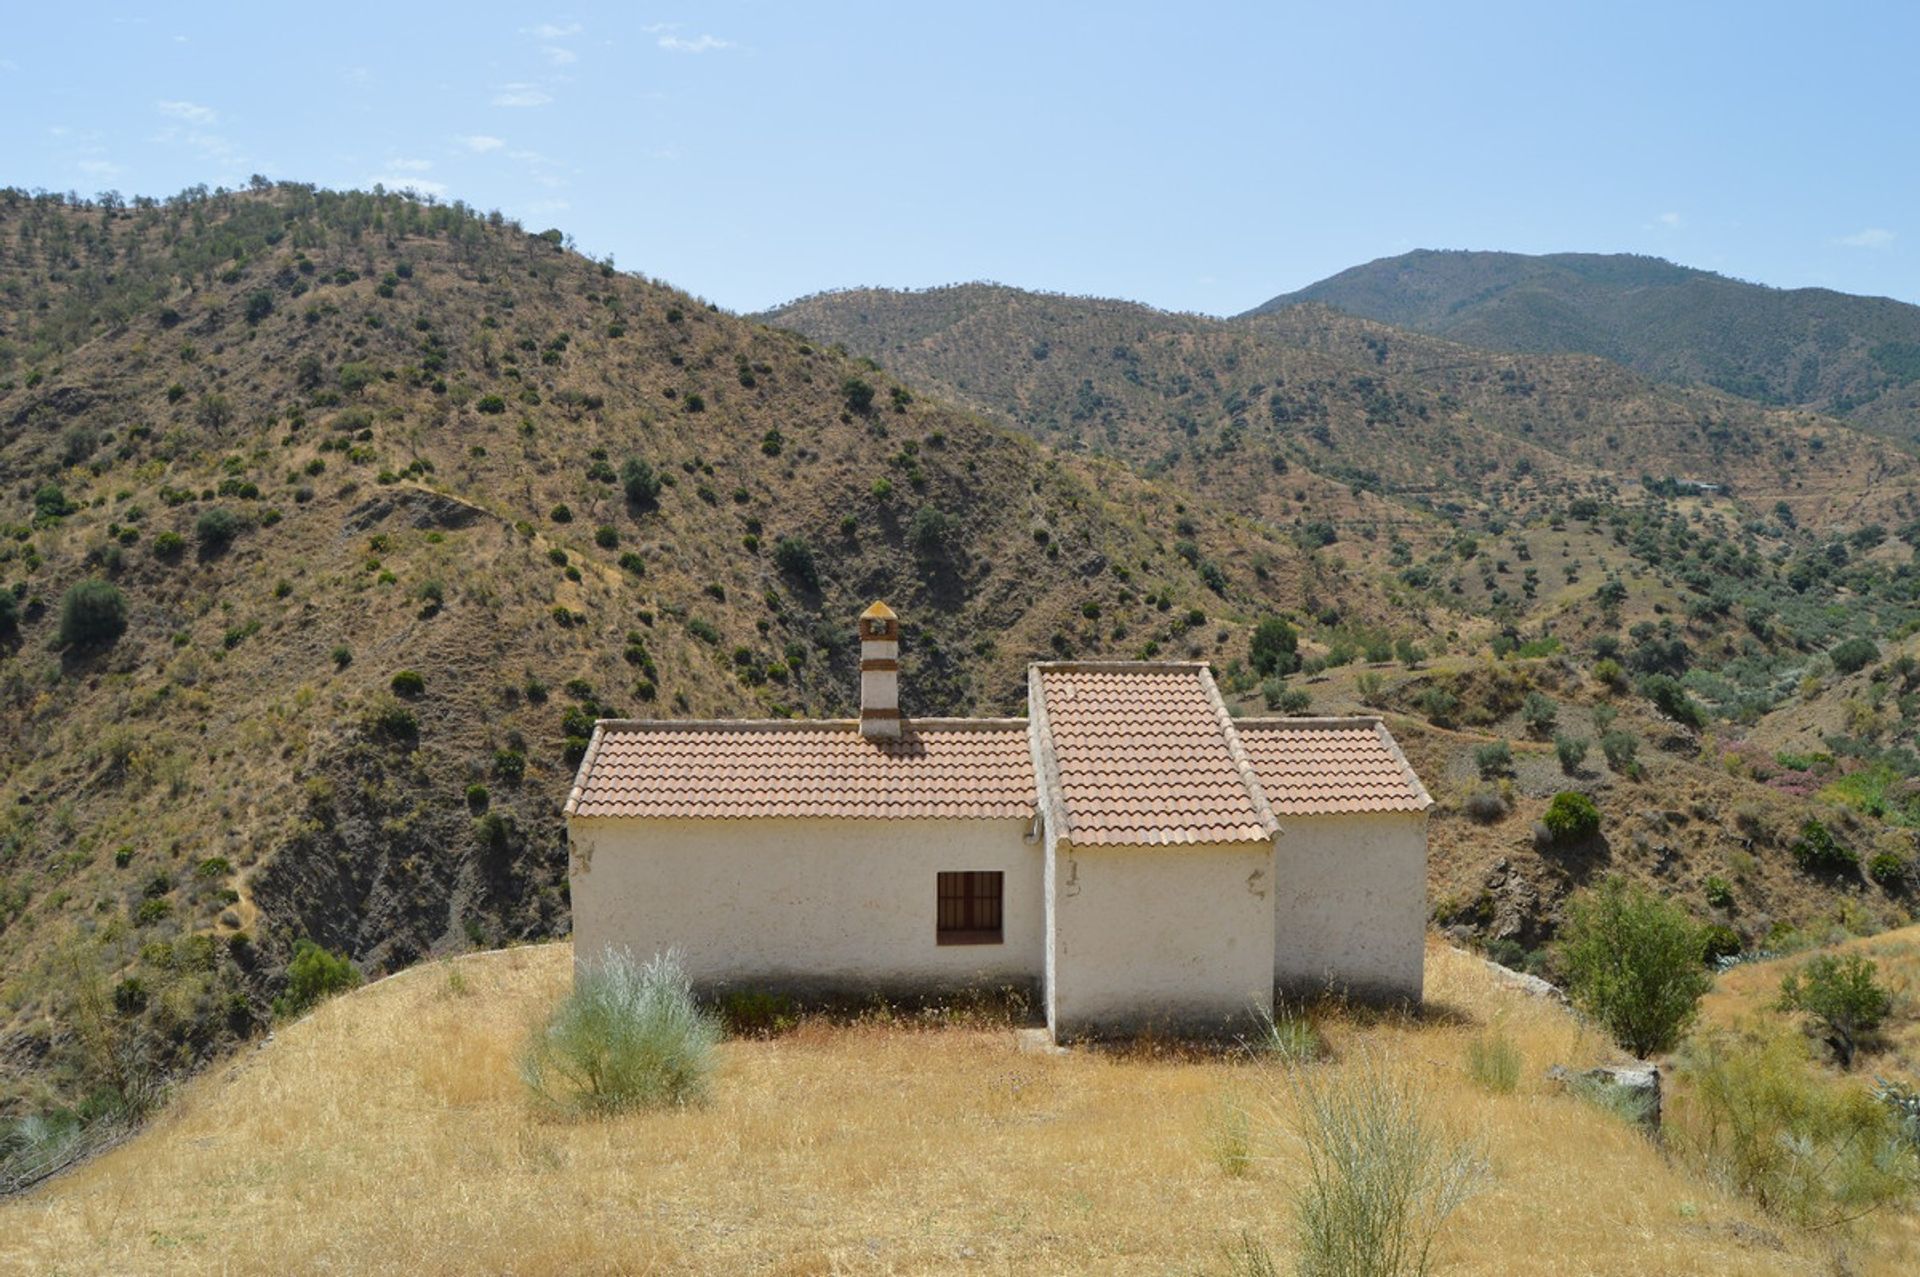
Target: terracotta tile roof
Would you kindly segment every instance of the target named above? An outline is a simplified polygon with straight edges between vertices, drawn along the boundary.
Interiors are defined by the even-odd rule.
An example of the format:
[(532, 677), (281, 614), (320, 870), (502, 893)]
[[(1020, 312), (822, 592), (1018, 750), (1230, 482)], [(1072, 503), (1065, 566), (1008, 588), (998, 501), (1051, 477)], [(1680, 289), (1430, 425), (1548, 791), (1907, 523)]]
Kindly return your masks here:
[(1281, 718), (1237, 720), (1235, 726), (1255, 766), (1274, 811), (1282, 816), (1424, 810), (1433, 802), (1381, 720), (1376, 717), (1349, 718)]
[(1035, 761), (1051, 836), (1079, 845), (1211, 843), (1272, 840), (1277, 825), (1206, 667), (1195, 663), (1038, 663), (1029, 670), (1029, 700)]
[(567, 815), (583, 817), (728, 818), (817, 816), (847, 818), (1028, 818), (1036, 798), (1026, 720), (927, 720), (908, 721), (900, 738), (863, 738), (855, 721), (678, 722), (609, 720), (598, 723), (566, 806)]

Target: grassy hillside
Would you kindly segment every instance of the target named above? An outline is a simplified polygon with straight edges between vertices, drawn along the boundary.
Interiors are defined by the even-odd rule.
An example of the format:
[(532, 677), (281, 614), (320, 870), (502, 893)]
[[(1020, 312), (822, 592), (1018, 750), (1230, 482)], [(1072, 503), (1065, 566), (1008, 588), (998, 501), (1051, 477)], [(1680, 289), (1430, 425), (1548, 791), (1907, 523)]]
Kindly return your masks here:
[[(808, 1020), (788, 1035), (726, 1042), (711, 1101), (702, 1107), (581, 1123), (557, 1122), (533, 1110), (513, 1071), (522, 1036), (567, 985), (571, 951), (559, 944), (476, 955), (419, 968), (337, 1000), (193, 1082), (152, 1128), (95, 1162), (0, 1207), (0, 1267), (76, 1273), (279, 1270), (292, 1255), (309, 1267), (369, 1273), (942, 1272), (979, 1266), (988, 1271), (1231, 1273), (1226, 1250), (1250, 1236), (1291, 1268), (1289, 1190), (1302, 1171), (1283, 1070), (1258, 1058), (1160, 1052), (1022, 1055), (1005, 1027), (872, 1017), (850, 1025)], [(1330, 1058), (1307, 1069), (1333, 1084), (1380, 1060), (1415, 1080), (1447, 1130), (1475, 1142), (1487, 1174), (1439, 1239), (1437, 1272), (1888, 1274), (1909, 1270), (1920, 1251), (1896, 1220), (1807, 1232), (1774, 1219), (1603, 1108), (1564, 1092), (1543, 1075), (1555, 1062), (1580, 1068), (1612, 1058), (1609, 1046), (1562, 1009), (1499, 985), (1480, 961), (1436, 945), (1428, 956), (1428, 1018), (1320, 1016)], [(1492, 1041), (1514, 1052), (1512, 1090), (1489, 1089), (1468, 1058)]]
[[(1246, 519), (1098, 460), (1065, 456), (917, 393), (855, 359), (717, 312), (685, 293), (565, 251), (561, 235), (401, 197), (282, 187), (107, 206), (0, 192), (0, 1062), (0, 1115), (83, 1101), (109, 1107), (266, 1023), (296, 941), (309, 938), (378, 974), (430, 955), (567, 930), (561, 798), (595, 715), (764, 716), (850, 713), (856, 685), (852, 619), (872, 597), (887, 598), (906, 620), (902, 704), (912, 714), (1020, 712), (1026, 662), (1040, 656), (1238, 653), (1256, 616), (1322, 599), (1377, 623), (1388, 609), (1377, 589)], [(76, 586), (107, 596), (94, 612), (67, 613)]]
[(1914, 440), (1920, 418), (1920, 307), (1883, 298), (1861, 297), (1820, 289), (1778, 290), (1641, 256), (1581, 254), (1524, 255), (1508, 253), (1422, 250), (1362, 265), (1263, 304), (1250, 314), (1273, 314), (1300, 303), (1320, 303), (1359, 316), (1491, 349), (1538, 353), (1577, 352), (1601, 356), (1663, 380), (1701, 383), (1759, 401), (1842, 415), (1897, 438)]

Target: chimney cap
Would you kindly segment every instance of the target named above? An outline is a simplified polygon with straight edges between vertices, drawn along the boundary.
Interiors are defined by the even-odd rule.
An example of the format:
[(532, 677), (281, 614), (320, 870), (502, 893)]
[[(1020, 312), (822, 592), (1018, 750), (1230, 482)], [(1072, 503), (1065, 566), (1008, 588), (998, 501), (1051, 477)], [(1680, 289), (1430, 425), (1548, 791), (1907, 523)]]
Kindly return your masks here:
[(897, 620), (897, 614), (883, 602), (876, 600), (859, 616), (861, 620), (877, 619), (884, 620)]

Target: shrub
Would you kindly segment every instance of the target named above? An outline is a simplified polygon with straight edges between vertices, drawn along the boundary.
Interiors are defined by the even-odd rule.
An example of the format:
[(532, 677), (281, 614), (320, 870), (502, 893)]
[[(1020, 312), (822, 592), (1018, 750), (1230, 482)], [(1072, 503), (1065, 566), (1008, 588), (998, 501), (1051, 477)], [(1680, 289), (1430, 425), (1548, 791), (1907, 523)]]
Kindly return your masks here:
[(519, 1058), (521, 1076), (539, 1103), (562, 1110), (590, 1113), (614, 1113), (640, 1108), (688, 1104), (704, 1098), (720, 1033), (719, 1023), (695, 1006), (690, 983), (676, 952), (670, 951), (639, 965), (628, 955), (610, 951), (577, 972), (574, 987), (545, 1024), (535, 1030)]
[(569, 506), (565, 503), (558, 503), (551, 509), (549, 517), (553, 522), (563, 524), (572, 522), (573, 515)]
[(1421, 712), (1436, 726), (1451, 727), (1460, 705), (1457, 696), (1438, 686), (1425, 689), (1417, 699), (1416, 703)]
[(1837, 645), (1828, 652), (1828, 656), (1836, 672), (1842, 675), (1848, 675), (1856, 672), (1878, 659), (1880, 653), (1876, 644), (1870, 639), (1856, 636)]
[(1523, 1064), (1521, 1052), (1508, 1036), (1497, 1030), (1477, 1035), (1468, 1041), (1466, 1056), (1467, 1071), (1471, 1079), (1492, 1093), (1510, 1095), (1517, 1087)]
[(841, 391), (847, 410), (852, 413), (864, 415), (870, 411), (875, 395), (874, 387), (862, 378), (850, 374), (841, 382)]
[(165, 531), (156, 535), (152, 544), (152, 552), (156, 558), (167, 561), (177, 560), (185, 550), (185, 540), (178, 532)]
[(776, 567), (785, 575), (796, 583), (810, 590), (819, 590), (818, 570), (809, 544), (803, 537), (781, 537), (776, 546), (773, 557)]
[(346, 956), (328, 950), (310, 939), (303, 938), (296, 944), (294, 957), (288, 965), (286, 990), (273, 1003), (276, 1016), (285, 1019), (297, 1017), (326, 998), (353, 988), (361, 984), (361, 975)]
[(1506, 798), (1497, 788), (1480, 788), (1469, 794), (1463, 805), (1464, 811), (1471, 819), (1484, 824), (1491, 824), (1503, 818), (1509, 810)]
[(1262, 618), (1249, 639), (1249, 663), (1257, 674), (1266, 676), (1291, 674), (1299, 667), (1298, 634), (1292, 626), (1278, 617)]
[(1668, 1124), (1673, 1147), (1767, 1211), (1805, 1227), (1822, 1228), (1841, 1224), (1907, 1198), (1911, 1192), (1911, 1149), (1903, 1149), (1899, 1123), (1892, 1112), (1859, 1087), (1824, 1080), (1810, 1069), (1802, 1046), (1784, 1033), (1759, 1042), (1718, 1035), (1690, 1042), (1677, 1064), (1687, 1082)]
[(1438, 1125), (1422, 1088), (1370, 1057), (1339, 1071), (1296, 1069), (1287, 1074), (1295, 1111), (1296, 1134), (1304, 1153), (1304, 1175), (1294, 1191), (1299, 1269), (1303, 1274), (1391, 1276), (1429, 1272), (1433, 1242), (1448, 1218), (1473, 1192), (1484, 1172), (1479, 1150)]
[(1589, 742), (1586, 738), (1563, 734), (1554, 736), (1555, 753), (1563, 773), (1570, 775), (1577, 775), (1589, 749)]
[(1262, 1015), (1261, 1028), (1254, 1045), (1261, 1053), (1288, 1064), (1310, 1063), (1322, 1057), (1325, 1052), (1325, 1043), (1312, 1019), (1302, 1011), (1288, 1006), (1283, 1002), (1276, 1002), (1274, 1012)]
[(235, 539), (241, 528), (240, 517), (227, 509), (217, 507), (204, 511), (195, 522), (195, 539), (206, 551), (217, 551), (226, 547)]
[(627, 501), (640, 510), (652, 509), (656, 505), (662, 486), (662, 480), (649, 463), (639, 457), (630, 457), (623, 464), (620, 472), (621, 482)]
[(617, 530), (610, 525), (602, 525), (596, 528), (594, 539), (597, 546), (604, 549), (614, 549), (618, 547), (619, 537)]
[(1625, 686), (1625, 673), (1618, 660), (1608, 657), (1597, 661), (1592, 672), (1596, 681), (1608, 688), (1617, 689)]
[(123, 634), (127, 625), (127, 611), (124, 597), (116, 585), (99, 578), (90, 578), (76, 583), (67, 590), (62, 599), (59, 627), (61, 645), (78, 649), (108, 647)]
[(19, 601), (10, 588), (0, 588), (0, 636), (10, 635), (17, 630), (19, 622)]
[(1733, 892), (1730, 884), (1722, 877), (1716, 875), (1708, 877), (1703, 885), (1703, 894), (1708, 904), (1715, 908), (1723, 909), (1730, 908), (1734, 902)]
[(952, 521), (946, 513), (933, 505), (924, 505), (916, 513), (909, 528), (908, 541), (915, 554), (923, 558), (930, 558), (945, 552), (947, 542), (953, 531)]
[(1680, 683), (1668, 674), (1652, 674), (1642, 681), (1641, 690), (1660, 713), (1677, 722), (1697, 728), (1704, 725), (1705, 715), (1700, 706), (1692, 700)]
[(1583, 841), (1594, 836), (1600, 828), (1600, 815), (1592, 800), (1582, 793), (1568, 791), (1556, 794), (1549, 804), (1541, 820), (1556, 843), (1570, 843)]
[(1474, 758), (1477, 771), (1482, 779), (1492, 779), (1513, 773), (1512, 753), (1508, 742), (1503, 739), (1475, 748)]
[(1778, 1010), (1803, 1013), (1815, 1018), (1842, 1069), (1850, 1068), (1863, 1036), (1877, 1028), (1891, 1011), (1892, 995), (1876, 981), (1877, 965), (1860, 954), (1837, 955), (1827, 954), (1816, 957), (1782, 978)]
[(1527, 693), (1522, 708), (1522, 718), (1529, 732), (1536, 736), (1543, 737), (1550, 735), (1557, 724), (1558, 718), (1558, 706), (1552, 699), (1537, 691)]
[(1906, 857), (1894, 852), (1883, 851), (1874, 855), (1869, 863), (1868, 872), (1875, 882), (1890, 890), (1898, 889), (1906, 885), (1911, 871), (1910, 861)]
[(1743, 951), (1745, 946), (1738, 932), (1723, 923), (1710, 923), (1703, 930), (1703, 959), (1711, 965), (1724, 958), (1734, 957)]
[(506, 412), (506, 403), (503, 397), (497, 394), (488, 394), (478, 399), (475, 404), (476, 410), (484, 414), (497, 415)]
[(1705, 936), (1681, 906), (1612, 875), (1599, 886), (1572, 897), (1558, 953), (1575, 1002), (1596, 1019), (1627, 1049), (1642, 1057), (1671, 1047), (1693, 1020), (1710, 980), (1702, 965)]
[(393, 691), (397, 696), (416, 697), (422, 695), (425, 689), (423, 676), (417, 672), (409, 669), (403, 669), (392, 676), (390, 684)]
[(1809, 818), (1803, 825), (1800, 838), (1791, 846), (1790, 851), (1797, 865), (1804, 871), (1811, 873), (1843, 873), (1858, 867), (1858, 857), (1854, 851), (1838, 841), (1824, 824), (1816, 818)]
[(1610, 769), (1619, 774), (1631, 777), (1638, 775), (1637, 753), (1638, 741), (1630, 732), (1606, 732), (1600, 739), (1601, 749)]

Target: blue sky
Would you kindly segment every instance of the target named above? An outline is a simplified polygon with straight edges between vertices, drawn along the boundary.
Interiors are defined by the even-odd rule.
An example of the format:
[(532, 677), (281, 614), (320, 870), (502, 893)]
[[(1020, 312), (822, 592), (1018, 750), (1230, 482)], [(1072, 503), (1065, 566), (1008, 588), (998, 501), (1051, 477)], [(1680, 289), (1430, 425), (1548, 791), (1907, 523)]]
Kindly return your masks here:
[(1229, 314), (1357, 263), (1419, 247), (1645, 252), (1778, 286), (1818, 285), (1920, 302), (1920, 112), (1911, 97), (1920, 8), (1910, 4), (1445, 4), (920, 5), (884, 4), (536, 5), (332, 4), (284, 10), (269, 5), (33, 6), (11, 13), (0, 36), (0, 184), (165, 195), (195, 183), (236, 185), (255, 173), (334, 186), (407, 185), (572, 233), (580, 247), (744, 312), (836, 285), (919, 286), (977, 278)]

